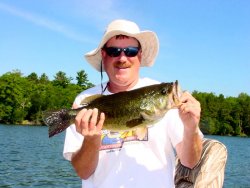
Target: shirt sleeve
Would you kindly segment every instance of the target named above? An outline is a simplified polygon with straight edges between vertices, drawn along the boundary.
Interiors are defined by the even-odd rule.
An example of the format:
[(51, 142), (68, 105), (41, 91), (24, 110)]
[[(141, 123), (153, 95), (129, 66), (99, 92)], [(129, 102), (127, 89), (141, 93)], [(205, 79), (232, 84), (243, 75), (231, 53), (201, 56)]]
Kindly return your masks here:
[[(184, 130), (184, 126), (182, 121), (179, 115), (179, 113), (178, 109), (172, 109), (167, 113), (165, 118), (167, 118), (167, 123), (168, 135), (170, 138), (172, 144), (174, 148), (175, 148), (177, 144), (181, 142), (183, 139)], [(199, 130), (199, 134), (202, 139), (204, 137), (203, 133)]]
[(75, 152), (80, 149), (84, 139), (82, 135), (76, 132), (75, 124), (72, 124), (71, 126), (67, 128), (65, 137), (65, 141), (64, 146), (63, 155), (65, 159), (71, 161), (72, 155)]
[(177, 144), (181, 142), (183, 140), (184, 126), (181, 119), (180, 120), (178, 109), (173, 109), (169, 111), (168, 111), (166, 115), (165, 116), (167, 123), (167, 132), (173, 146), (175, 148)]

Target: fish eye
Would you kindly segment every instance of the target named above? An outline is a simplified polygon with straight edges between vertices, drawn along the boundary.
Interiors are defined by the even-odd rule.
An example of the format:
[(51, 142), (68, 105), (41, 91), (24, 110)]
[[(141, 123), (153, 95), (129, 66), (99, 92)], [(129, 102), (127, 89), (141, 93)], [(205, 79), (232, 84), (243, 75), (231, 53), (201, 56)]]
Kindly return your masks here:
[(167, 94), (167, 89), (165, 88), (163, 88), (161, 92), (163, 95)]

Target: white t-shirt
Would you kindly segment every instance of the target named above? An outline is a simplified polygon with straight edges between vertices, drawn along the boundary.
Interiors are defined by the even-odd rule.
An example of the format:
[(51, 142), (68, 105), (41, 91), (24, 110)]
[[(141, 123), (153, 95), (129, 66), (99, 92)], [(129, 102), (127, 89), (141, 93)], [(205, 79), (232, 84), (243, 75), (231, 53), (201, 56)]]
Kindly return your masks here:
[[(102, 145), (100, 149), (98, 166), (90, 178), (86, 180), (82, 180), (82, 187), (87, 188), (145, 188), (149, 187), (162, 188), (167, 188), (174, 187), (175, 158), (174, 147), (181, 142), (183, 137), (183, 124), (181, 120), (177, 109), (173, 109), (168, 111), (162, 120), (155, 124), (149, 127), (146, 137), (142, 140), (137, 140), (134, 136), (132, 131), (127, 132), (111, 133), (107, 131), (103, 131), (102, 140)], [(67, 160), (71, 160), (72, 154), (80, 148), (83, 140), (84, 140), (83, 136), (77, 133), (73, 123), (66, 131), (65, 142), (63, 154)], [(101, 86), (97, 86), (84, 91), (77, 96), (75, 100), (75, 104), (80, 104), (84, 98), (90, 95), (101, 93)], [(133, 89), (158, 83), (159, 82), (146, 78), (141, 78), (137, 84)], [(112, 94), (107, 91), (103, 94)]]

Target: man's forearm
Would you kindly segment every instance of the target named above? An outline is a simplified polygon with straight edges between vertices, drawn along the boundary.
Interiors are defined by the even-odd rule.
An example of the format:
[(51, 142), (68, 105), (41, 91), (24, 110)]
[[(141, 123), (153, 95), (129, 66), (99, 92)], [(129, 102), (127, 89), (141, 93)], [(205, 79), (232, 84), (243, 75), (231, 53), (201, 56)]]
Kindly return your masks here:
[(202, 150), (202, 139), (199, 133), (199, 129), (197, 127), (197, 131), (193, 132), (185, 131), (184, 129), (184, 135), (182, 143), (181, 141), (180, 151), (180, 155), (179, 157), (181, 161), (182, 165), (187, 166), (185, 167), (193, 168), (197, 164), (200, 159)]
[(95, 135), (95, 136), (88, 137), (90, 136), (85, 137), (82, 146), (80, 150), (79, 150), (74, 154), (73, 154), (71, 162), (76, 172), (81, 179), (88, 179), (94, 172), (97, 166), (99, 158), (99, 151), (101, 140), (101, 136), (99, 135)]

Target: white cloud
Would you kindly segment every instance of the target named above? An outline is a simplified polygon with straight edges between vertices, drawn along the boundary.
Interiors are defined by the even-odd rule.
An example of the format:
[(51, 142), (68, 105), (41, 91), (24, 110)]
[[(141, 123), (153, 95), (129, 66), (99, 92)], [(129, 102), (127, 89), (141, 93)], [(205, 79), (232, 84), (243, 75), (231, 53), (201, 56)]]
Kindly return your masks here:
[(120, 1), (112, 0), (102, 0), (104, 1), (96, 0), (75, 0), (74, 3), (75, 7), (73, 8), (76, 10), (85, 17), (90, 17), (95, 20), (99, 20), (102, 21), (106, 19), (110, 20), (109, 19), (120, 15), (120, 11), (116, 8), (117, 4)]
[(121, 1), (113, 0), (101, 0), (103, 1), (97, 0), (73, 0), (67, 5), (73, 6), (72, 9), (74, 11), (73, 14), (75, 14), (86, 22), (88, 22), (102, 32), (104, 31), (104, 27), (111, 21), (114, 19), (119, 18), (123, 18), (124, 13), (125, 9), (118, 7), (121, 6)]
[(65, 36), (74, 40), (82, 42), (86, 42), (91, 43), (91, 40), (82, 36), (69, 27), (63, 24), (44, 17), (25, 11), (2, 3), (0, 3), (0, 10), (1, 10), (10, 14), (17, 17), (21, 18), (34, 24), (48, 29), (59, 33)]

